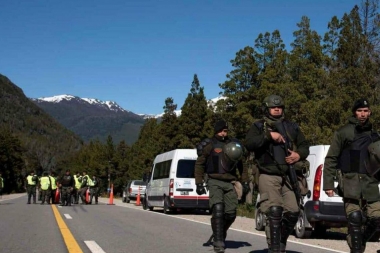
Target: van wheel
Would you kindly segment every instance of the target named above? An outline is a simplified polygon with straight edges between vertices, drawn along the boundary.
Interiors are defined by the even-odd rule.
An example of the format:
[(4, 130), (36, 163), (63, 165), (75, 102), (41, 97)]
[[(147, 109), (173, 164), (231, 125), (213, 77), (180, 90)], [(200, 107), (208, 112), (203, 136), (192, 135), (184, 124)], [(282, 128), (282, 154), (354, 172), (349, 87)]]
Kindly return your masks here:
[(164, 214), (169, 214), (170, 210), (171, 212), (170, 208), (169, 208), (166, 200), (164, 200), (164, 206), (163, 210)]
[(259, 231), (264, 231), (265, 229), (265, 214), (262, 213), (258, 207), (255, 211), (255, 222), (256, 230)]
[(295, 226), (295, 233), (297, 238), (304, 238), (302, 239), (310, 238), (310, 237), (312, 233), (312, 229), (310, 228), (306, 228), (305, 225), (305, 219), (304, 221), (305, 215), (304, 217), (302, 210), (299, 216), (298, 220)]

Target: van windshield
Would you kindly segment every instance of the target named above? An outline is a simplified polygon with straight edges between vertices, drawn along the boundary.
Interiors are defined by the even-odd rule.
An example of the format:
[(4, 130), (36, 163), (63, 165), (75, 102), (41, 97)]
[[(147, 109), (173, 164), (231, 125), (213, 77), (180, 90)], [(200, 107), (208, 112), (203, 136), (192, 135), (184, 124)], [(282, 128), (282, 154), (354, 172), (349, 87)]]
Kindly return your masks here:
[(179, 178), (194, 178), (194, 172), (195, 164), (196, 160), (180, 160), (178, 161), (176, 177)]

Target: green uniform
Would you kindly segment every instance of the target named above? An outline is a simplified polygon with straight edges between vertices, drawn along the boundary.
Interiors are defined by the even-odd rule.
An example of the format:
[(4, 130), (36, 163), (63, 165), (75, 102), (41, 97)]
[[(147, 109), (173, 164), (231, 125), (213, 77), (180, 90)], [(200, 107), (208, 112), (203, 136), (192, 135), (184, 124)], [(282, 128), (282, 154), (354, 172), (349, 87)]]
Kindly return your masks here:
[(282, 143), (277, 143), (272, 140), (270, 132), (279, 132), (278, 127), (280, 123), (285, 130), (286, 128), (286, 133), (280, 133), (287, 142), (292, 144), (292, 149), (299, 154), (301, 160), (305, 160), (309, 154), (309, 145), (297, 124), (283, 119), (282, 117), (277, 119), (264, 117), (264, 119), (254, 123), (249, 130), (246, 136), (246, 147), (250, 152), (254, 152), (260, 175), (259, 177), (260, 207), (261, 212), (265, 213), (268, 220), (266, 228), (266, 232), (268, 248), (280, 248), (285, 249), (288, 236), (290, 235), (298, 219), (299, 209), (295, 194), (288, 180), (288, 174), (289, 166), (285, 160), (287, 153), (286, 146)]
[[(350, 117), (347, 124), (342, 127), (335, 132), (328, 152), (325, 159), (323, 174), (323, 190), (334, 190), (334, 178), (339, 174), (339, 192), (342, 196), (348, 221), (350, 227), (358, 227), (358, 235), (362, 234), (361, 228), (362, 222), (361, 214), (362, 210), (367, 217), (367, 228), (376, 229), (371, 226), (377, 226), (380, 230), (380, 205), (379, 180), (365, 173), (352, 171), (357, 168), (353, 168), (348, 172), (344, 172), (346, 168), (339, 168), (340, 160), (343, 150), (351, 145), (355, 137), (355, 134), (366, 134), (370, 135), (373, 131), (371, 122), (369, 120), (363, 125), (354, 117)], [(363, 240), (362, 244), (364, 245), (371, 233), (367, 230), (363, 232)], [(348, 242), (351, 248), (350, 234), (348, 238)]]
[(214, 239), (214, 252), (224, 252), (224, 241), (226, 237), (228, 228), (230, 227), (236, 218), (236, 211), (238, 204), (238, 196), (233, 183), (238, 180), (240, 173), (240, 180), (244, 183), (248, 183), (248, 170), (243, 165), (242, 158), (232, 166), (227, 168), (223, 167), (223, 148), (229, 143), (239, 141), (226, 137), (221, 137), (216, 135), (211, 139), (207, 139), (207, 141), (203, 141), (204, 145), (198, 146), (198, 157), (195, 166), (195, 181), (197, 185), (202, 184), (207, 174), (207, 183), (209, 191), (209, 202), (212, 213), (211, 223)]

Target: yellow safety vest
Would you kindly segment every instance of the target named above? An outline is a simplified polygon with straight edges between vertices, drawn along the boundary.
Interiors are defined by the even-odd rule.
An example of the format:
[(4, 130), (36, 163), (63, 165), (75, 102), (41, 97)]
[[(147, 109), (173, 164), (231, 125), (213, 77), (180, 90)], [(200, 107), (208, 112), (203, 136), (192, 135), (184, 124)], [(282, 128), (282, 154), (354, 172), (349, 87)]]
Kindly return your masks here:
[(53, 190), (57, 189), (56, 180), (56, 178), (51, 176), (49, 176), (49, 177), (51, 181), (51, 189)]
[(75, 175), (74, 176), (75, 184), (75, 188), (78, 189), (82, 188), (81, 187), (81, 182), (80, 182), (78, 177)]
[(28, 185), (36, 185), (36, 182), (32, 180), (34, 176), (30, 175), (27, 177)]
[(40, 181), (42, 191), (43, 190), (48, 190), (50, 185), (50, 181), (48, 176), (43, 176), (44, 177), (41, 177)]

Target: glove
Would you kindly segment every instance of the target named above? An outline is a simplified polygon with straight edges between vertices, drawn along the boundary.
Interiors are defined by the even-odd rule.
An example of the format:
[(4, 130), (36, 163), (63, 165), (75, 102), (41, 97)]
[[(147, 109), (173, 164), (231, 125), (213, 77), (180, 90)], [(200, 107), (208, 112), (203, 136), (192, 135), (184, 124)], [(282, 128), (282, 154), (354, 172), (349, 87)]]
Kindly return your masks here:
[(246, 182), (242, 184), (243, 190), (243, 195), (244, 195), (248, 194), (250, 190), (249, 184), (250, 183)]
[(196, 185), (196, 191), (198, 195), (201, 195), (206, 194), (206, 190), (203, 184), (201, 183), (200, 183)]

